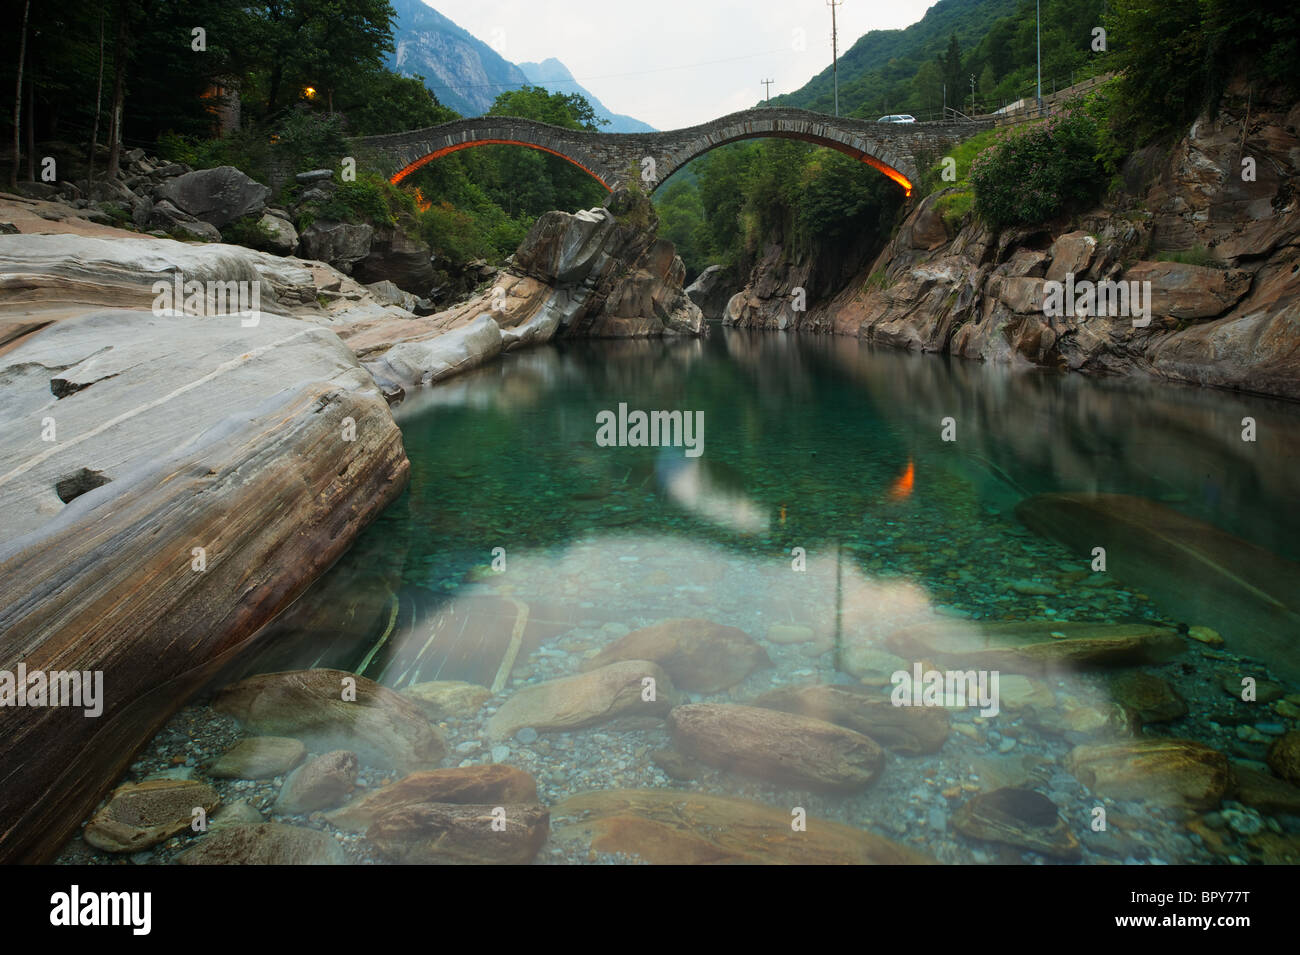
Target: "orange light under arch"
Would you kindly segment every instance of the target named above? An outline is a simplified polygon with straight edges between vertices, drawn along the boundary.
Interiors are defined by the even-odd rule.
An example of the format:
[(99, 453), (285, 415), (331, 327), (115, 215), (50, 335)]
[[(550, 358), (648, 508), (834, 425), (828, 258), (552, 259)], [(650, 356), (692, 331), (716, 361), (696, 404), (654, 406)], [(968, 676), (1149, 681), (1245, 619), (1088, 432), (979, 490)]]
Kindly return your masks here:
[(408, 165), (392, 177), (391, 182), (395, 185), (420, 168), (436, 159), (467, 148), (489, 145), (510, 145), (521, 146), (545, 152), (558, 157), (581, 169), (593, 177), (609, 192), (613, 188), (596, 173), (581, 163), (562, 153), (550, 148), (533, 143), (514, 140), (492, 139), (481, 139), (460, 143), (437, 150)]

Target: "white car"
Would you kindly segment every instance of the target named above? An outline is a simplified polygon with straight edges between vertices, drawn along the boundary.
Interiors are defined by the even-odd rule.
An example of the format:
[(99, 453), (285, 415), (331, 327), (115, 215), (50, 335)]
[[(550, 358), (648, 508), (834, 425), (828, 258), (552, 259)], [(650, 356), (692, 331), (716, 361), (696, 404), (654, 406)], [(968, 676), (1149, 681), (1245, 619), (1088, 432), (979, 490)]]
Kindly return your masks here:
[(912, 116), (907, 114), (895, 114), (891, 115), (883, 116), (876, 122), (883, 123), (895, 123), (906, 124), (915, 123), (916, 119)]

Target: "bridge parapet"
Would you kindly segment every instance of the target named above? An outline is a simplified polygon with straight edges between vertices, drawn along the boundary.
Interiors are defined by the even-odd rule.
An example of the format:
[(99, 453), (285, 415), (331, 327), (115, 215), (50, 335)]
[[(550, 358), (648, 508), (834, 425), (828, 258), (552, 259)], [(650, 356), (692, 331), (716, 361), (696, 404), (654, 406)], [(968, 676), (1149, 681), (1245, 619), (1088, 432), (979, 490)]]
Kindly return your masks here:
[(393, 180), (397, 182), (427, 162), (462, 149), (495, 144), (521, 145), (549, 152), (580, 166), (610, 189), (631, 176), (648, 177), (652, 191), (683, 166), (718, 146), (745, 139), (772, 137), (802, 140), (837, 150), (874, 166), (909, 191), (919, 175), (917, 154), (940, 152), (961, 140), (993, 126), (992, 122), (890, 124), (830, 116), (799, 109), (763, 107), (739, 112), (693, 127), (665, 132), (617, 134), (568, 129), (526, 119), (492, 116), (467, 118), (428, 128), (362, 139), (361, 143), (391, 158), (399, 169)]

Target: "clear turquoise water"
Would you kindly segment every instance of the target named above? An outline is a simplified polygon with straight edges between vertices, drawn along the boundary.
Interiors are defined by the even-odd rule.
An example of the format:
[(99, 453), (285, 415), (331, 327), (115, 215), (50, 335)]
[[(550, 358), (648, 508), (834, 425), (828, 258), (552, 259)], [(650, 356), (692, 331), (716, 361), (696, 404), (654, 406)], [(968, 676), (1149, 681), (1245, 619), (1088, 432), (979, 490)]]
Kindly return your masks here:
[[(515, 663), (510, 689), (576, 672), (582, 656), (631, 630), (668, 617), (700, 617), (738, 627), (762, 641), (775, 623), (809, 626), (820, 634), (858, 628), (874, 643), (924, 610), (958, 618), (1196, 625), (1195, 608), (1160, 602), (1125, 580), (1084, 580), (1087, 560), (1023, 527), (1013, 510), (1027, 496), (1058, 491), (1103, 491), (1148, 497), (1288, 559), (1300, 560), (1300, 509), (1294, 508), (1300, 406), (1168, 384), (1007, 369), (865, 347), (853, 340), (715, 331), (707, 341), (582, 343), (527, 351), (414, 396), (397, 410), (412, 468), (410, 487), (282, 622), (272, 648), (252, 663), (257, 670), (336, 665), (393, 686), (465, 676), (463, 659), (453, 665), (427, 651), (431, 622), (466, 598), (522, 600), (546, 626)], [(1017, 713), (1005, 711), (999, 721), (954, 736), (939, 755), (892, 763), (883, 781), (862, 795), (805, 797), (809, 810), (895, 838), (947, 861), (989, 861), (999, 850), (956, 836), (946, 822), (955, 805), (936, 794), (969, 778), (1033, 780), (1083, 832), (1092, 797), (1061, 769), (1074, 740), (1044, 735)], [(572, 747), (510, 752), (539, 777), (547, 801), (584, 788), (690, 786), (785, 806), (795, 794), (720, 772), (691, 785), (669, 781), (645, 757), (645, 749), (671, 745), (663, 730), (595, 728), (573, 734)], [(1222, 712), (1235, 704), (1220, 687), (1225, 672), (1267, 676), (1279, 661), (1242, 654), (1230, 636), (1222, 651), (1194, 644), (1181, 662), (1149, 670), (1169, 680), (1188, 701), (1189, 715), (1146, 732), (1201, 740), (1252, 766), (1261, 766), (1267, 739), (1243, 736)], [(704, 454), (692, 460), (677, 448), (598, 447), (595, 416), (622, 403), (632, 409), (704, 411)], [(1121, 846), (1087, 847), (1084, 860), (1221, 862), (1178, 815), (1119, 800), (1116, 811), (1142, 815), (1144, 825)], [(744, 702), (775, 686), (807, 682), (857, 683), (839, 668), (840, 654), (763, 641), (774, 665), (710, 700)], [(1058, 708), (1107, 699), (1106, 673), (1050, 682)], [(1238, 721), (1295, 726), (1269, 709)], [(1241, 441), (1241, 420), (1257, 421), (1257, 441)], [(792, 570), (792, 548), (807, 552), (807, 572)], [(1243, 842), (1228, 846), (1244, 860), (1261, 851)], [(955, 419), (956, 441), (941, 440), (942, 421)], [(1024, 581), (1046, 583), (1051, 594), (1024, 593)], [(492, 569), (495, 548), (504, 548), (505, 572)], [(610, 760), (582, 753), (585, 737)], [(500, 653), (484, 651), (489, 676)], [(478, 724), (450, 727), (473, 737)], [(1282, 815), (1278, 833), (1298, 823)]]

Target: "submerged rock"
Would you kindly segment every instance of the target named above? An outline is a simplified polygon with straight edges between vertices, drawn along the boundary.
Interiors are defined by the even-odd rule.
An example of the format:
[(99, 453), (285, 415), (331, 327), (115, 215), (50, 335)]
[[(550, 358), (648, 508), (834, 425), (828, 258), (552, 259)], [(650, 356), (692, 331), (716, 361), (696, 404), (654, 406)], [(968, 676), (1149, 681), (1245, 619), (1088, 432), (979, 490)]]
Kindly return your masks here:
[(1130, 741), (1077, 746), (1067, 757), (1066, 767), (1085, 785), (1101, 796), (1124, 800), (1144, 800), (1161, 805), (1185, 805), (1195, 808), (1214, 808), (1218, 806), (1229, 784), (1229, 770), (1227, 757), (1213, 748), (1192, 740), (1144, 738)]
[(1170, 722), (1188, 714), (1187, 703), (1168, 681), (1154, 675), (1140, 671), (1134, 671), (1113, 676), (1109, 682), (1112, 697), (1116, 703), (1137, 713), (1143, 723)]
[(306, 757), (307, 749), (300, 740), (286, 737), (261, 736), (242, 739), (224, 754), (204, 767), (206, 774), (215, 778), (256, 779), (270, 778), (290, 771)]
[(826, 685), (779, 689), (759, 697), (753, 705), (811, 717), (847, 728), (870, 738), (881, 746), (902, 755), (918, 755), (938, 752), (950, 734), (950, 722), (947, 710), (937, 707), (899, 707), (859, 688)]
[(1039, 621), (1000, 623), (974, 623), (957, 620), (944, 620), (891, 633), (887, 640), (892, 649), (910, 659), (930, 659), (940, 666), (994, 670), (1033, 675), (1079, 670), (1164, 662), (1185, 649), (1185, 642), (1175, 631), (1154, 624), (1104, 624)]
[[(531, 728), (540, 733), (576, 729), (624, 716), (665, 717), (675, 702), (674, 682), (656, 663), (643, 660), (628, 660), (599, 667), (588, 672), (522, 688), (510, 696), (487, 723), (487, 734), (494, 740), (506, 740), (523, 728)], [(644, 699), (649, 690), (646, 679), (654, 680), (654, 700)]]
[(652, 660), (662, 666), (679, 688), (698, 693), (714, 693), (739, 683), (755, 669), (770, 665), (770, 659), (761, 646), (742, 630), (701, 619), (674, 618), (631, 632), (606, 648), (585, 664), (585, 669), (592, 669), (623, 660)]
[(404, 687), (400, 692), (408, 697), (420, 707), (431, 721), (472, 716), (477, 713), (492, 695), (487, 687), (463, 681), (432, 681)]
[(534, 858), (549, 835), (549, 810), (539, 805), (465, 805), (441, 803), (419, 803), (394, 809), (380, 816), (366, 831), (366, 839), (391, 862), (402, 864), (526, 864)]
[[(211, 704), (217, 712), (229, 715), (254, 732), (296, 736), (314, 750), (348, 749), (356, 753), (365, 764), (404, 771), (433, 767), (447, 754), (447, 745), (440, 732), (414, 703), (399, 694), (364, 677), (339, 670), (319, 669), (255, 675), (223, 689)], [(344, 697), (351, 685), (355, 680), (355, 700)]]
[(675, 707), (668, 717), (676, 748), (685, 754), (722, 769), (799, 788), (845, 792), (860, 790), (874, 782), (883, 766), (884, 750), (867, 736), (821, 720), (766, 708), (726, 704), (694, 704)]
[(339, 844), (327, 833), (308, 828), (277, 823), (257, 823), (231, 826), (215, 829), (199, 839), (196, 846), (177, 857), (176, 862), (182, 865), (275, 865), (280, 866), (345, 864), (347, 860)]
[(977, 795), (961, 806), (952, 816), (952, 826), (960, 833), (974, 839), (999, 842), (1056, 857), (1074, 859), (1081, 854), (1080, 843), (1071, 832), (1052, 801), (1040, 793), (1022, 788), (1003, 788)]
[(1155, 501), (1144, 498), (1114, 494), (1046, 494), (1027, 498), (1016, 507), (1016, 515), (1031, 529), (1085, 555), (1100, 541), (1107, 542), (1108, 572), (1130, 586), (1137, 587), (1165, 606), (1178, 607), (1183, 615), (1217, 629), (1239, 653), (1265, 660), (1278, 676), (1300, 683), (1300, 654), (1296, 653), (1295, 633), (1300, 632), (1300, 565)]
[(207, 784), (191, 780), (156, 779), (124, 784), (115, 790), (104, 807), (95, 813), (83, 831), (85, 841), (101, 850), (115, 853), (134, 852), (153, 846), (189, 828), (194, 821), (196, 808), (208, 814), (219, 804), (219, 798), (215, 790)]
[(1269, 767), (1282, 778), (1294, 783), (1300, 783), (1300, 731), (1292, 730), (1275, 740), (1270, 746), (1266, 758)]
[(392, 810), (422, 803), (487, 804), (495, 805), (528, 804), (537, 802), (536, 780), (528, 773), (515, 767), (499, 764), (480, 764), (476, 765), (413, 773), (376, 791), (361, 796), (346, 806), (327, 814), (329, 821), (337, 827), (352, 831), (363, 831), (379, 817)]
[(792, 812), (737, 798), (666, 790), (607, 790), (571, 796), (553, 809), (556, 842), (592, 852), (632, 854), (654, 864), (775, 864), (916, 865), (935, 861), (921, 853), (870, 832), (815, 817), (806, 819), (806, 831), (794, 831)]
[(358, 772), (358, 760), (356, 754), (345, 750), (338, 750), (315, 757), (292, 772), (284, 782), (274, 807), (275, 812), (288, 815), (303, 814), (339, 806), (354, 790)]

